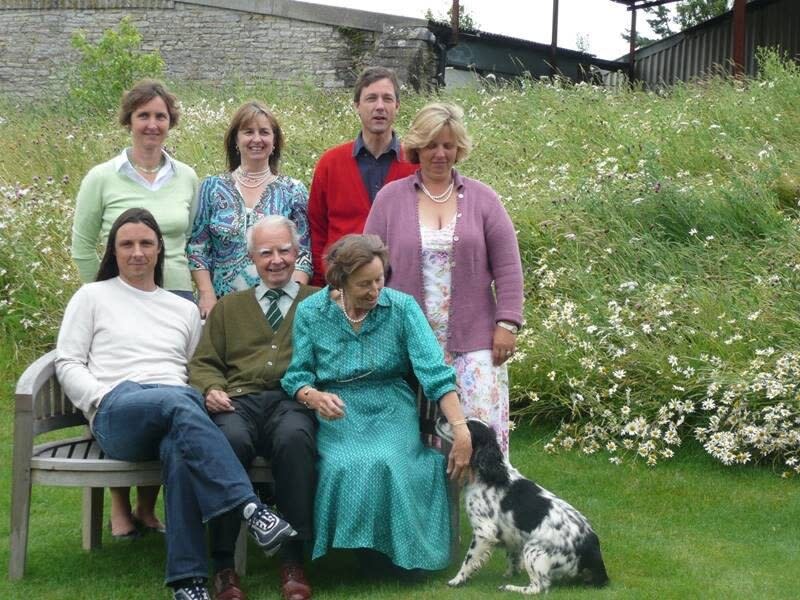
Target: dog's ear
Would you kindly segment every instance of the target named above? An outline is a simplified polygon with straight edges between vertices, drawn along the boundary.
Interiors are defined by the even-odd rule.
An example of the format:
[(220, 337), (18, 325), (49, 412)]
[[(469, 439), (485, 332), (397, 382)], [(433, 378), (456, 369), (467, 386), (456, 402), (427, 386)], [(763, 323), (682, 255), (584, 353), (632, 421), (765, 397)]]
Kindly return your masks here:
[(479, 478), (486, 484), (499, 486), (508, 484), (509, 478), (503, 455), (496, 438), (494, 431), (482, 423), (470, 422), (469, 426), (473, 445), (473, 455), (471, 463)]

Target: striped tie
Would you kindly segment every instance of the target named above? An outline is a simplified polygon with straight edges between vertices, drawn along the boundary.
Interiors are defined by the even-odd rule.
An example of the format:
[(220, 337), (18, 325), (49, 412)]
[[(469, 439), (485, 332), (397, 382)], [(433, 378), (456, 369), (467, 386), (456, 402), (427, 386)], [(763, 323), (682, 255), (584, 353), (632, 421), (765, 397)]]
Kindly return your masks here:
[(278, 306), (278, 301), (281, 296), (284, 293), (282, 289), (268, 289), (265, 295), (271, 302), (266, 314), (266, 317), (273, 331), (277, 332), (283, 320), (283, 316)]

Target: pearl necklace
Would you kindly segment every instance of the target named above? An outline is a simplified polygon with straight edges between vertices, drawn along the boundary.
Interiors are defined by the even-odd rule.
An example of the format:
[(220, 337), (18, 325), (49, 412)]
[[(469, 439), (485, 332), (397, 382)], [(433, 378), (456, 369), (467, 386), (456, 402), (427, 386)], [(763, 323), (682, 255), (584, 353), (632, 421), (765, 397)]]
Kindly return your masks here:
[(269, 184), (273, 182), (277, 179), (277, 175), (273, 174), (268, 166), (266, 170), (259, 172), (245, 172), (240, 165), (233, 173), (233, 175), (237, 183), (247, 188), (258, 188), (265, 184)]
[(446, 203), (449, 199), (452, 193), (454, 186), (454, 180), (451, 180), (450, 184), (443, 194), (437, 195), (433, 195), (426, 187), (423, 182), (421, 184), (421, 188), (424, 194), (432, 201), (436, 203), (441, 204)]
[(360, 318), (351, 318), (349, 315), (345, 306), (345, 295), (343, 289), (341, 292), (341, 307), (344, 315), (348, 321), (352, 324), (358, 324), (362, 322), (366, 318), (370, 311), (369, 310)]

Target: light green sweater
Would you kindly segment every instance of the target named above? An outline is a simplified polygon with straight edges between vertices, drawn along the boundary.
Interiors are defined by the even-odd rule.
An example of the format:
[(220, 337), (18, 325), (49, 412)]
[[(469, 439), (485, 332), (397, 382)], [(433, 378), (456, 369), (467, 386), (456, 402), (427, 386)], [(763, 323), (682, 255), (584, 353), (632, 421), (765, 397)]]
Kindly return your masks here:
[(92, 168), (82, 181), (77, 197), (72, 234), (71, 253), (83, 282), (94, 281), (99, 265), (98, 244), (105, 248), (111, 227), (118, 216), (128, 208), (145, 208), (153, 214), (162, 231), (165, 247), (164, 288), (170, 290), (192, 290), (192, 283), (185, 252), (187, 242), (196, 210), (198, 179), (193, 169), (186, 164), (171, 159), (177, 172), (165, 185), (156, 191), (150, 191), (115, 168), (113, 159)]

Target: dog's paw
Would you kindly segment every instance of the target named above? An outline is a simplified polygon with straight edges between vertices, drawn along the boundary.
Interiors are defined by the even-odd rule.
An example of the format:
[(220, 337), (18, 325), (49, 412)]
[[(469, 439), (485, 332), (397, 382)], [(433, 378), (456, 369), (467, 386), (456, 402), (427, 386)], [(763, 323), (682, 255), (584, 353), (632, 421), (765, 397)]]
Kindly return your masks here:
[(462, 577), (457, 576), (447, 582), (447, 585), (451, 587), (457, 587), (462, 586), (465, 582), (466, 584), (466, 579)]

